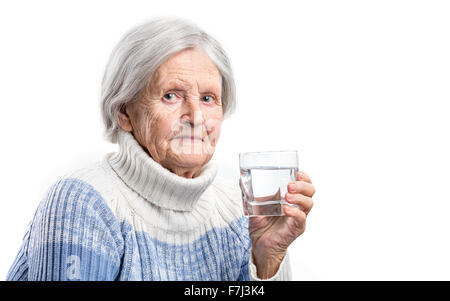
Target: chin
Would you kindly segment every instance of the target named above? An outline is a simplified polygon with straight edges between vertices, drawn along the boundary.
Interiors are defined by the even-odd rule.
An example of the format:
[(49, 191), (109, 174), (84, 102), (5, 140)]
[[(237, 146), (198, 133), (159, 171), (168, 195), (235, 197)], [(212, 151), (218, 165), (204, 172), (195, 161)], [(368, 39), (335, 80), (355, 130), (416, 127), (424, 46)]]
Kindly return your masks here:
[(191, 155), (190, 154), (186, 155), (178, 156), (177, 161), (181, 163), (185, 163), (185, 165), (197, 165), (202, 163), (207, 159), (205, 155), (201, 154), (193, 154)]
[(173, 161), (177, 162), (179, 166), (188, 167), (186, 168), (193, 167), (197, 167), (204, 164), (209, 161), (211, 156), (203, 153), (201, 154), (184, 154), (176, 155), (173, 157)]

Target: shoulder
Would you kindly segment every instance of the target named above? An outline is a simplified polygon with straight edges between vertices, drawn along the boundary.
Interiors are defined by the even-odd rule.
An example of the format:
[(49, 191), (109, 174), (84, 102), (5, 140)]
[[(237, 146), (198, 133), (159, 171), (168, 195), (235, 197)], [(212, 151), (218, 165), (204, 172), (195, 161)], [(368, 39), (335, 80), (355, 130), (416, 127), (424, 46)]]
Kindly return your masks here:
[(54, 183), (48, 190), (44, 198), (41, 202), (38, 209), (37, 214), (47, 216), (53, 219), (58, 219), (62, 221), (68, 219), (73, 220), (80, 219), (89, 220), (95, 218), (102, 219), (105, 223), (110, 224), (115, 220), (115, 217), (101, 194), (90, 184), (78, 178), (63, 177)]
[(74, 208), (79, 209), (71, 215), (87, 213), (83, 211), (97, 211), (106, 217), (111, 218), (113, 217), (111, 210), (110, 210), (104, 194), (102, 193), (104, 186), (108, 186), (107, 174), (104, 169), (101, 161), (99, 161), (87, 166), (69, 171), (58, 180), (51, 185), (41, 205), (41, 209), (47, 208), (47, 210), (55, 206), (59, 208)]
[(118, 208), (117, 201), (119, 193), (118, 192), (119, 183), (117, 181), (117, 176), (105, 159), (98, 161), (86, 166), (71, 171), (67, 173), (62, 177), (62, 181), (66, 181), (74, 183), (78, 183), (78, 188), (91, 191), (91, 194), (95, 195), (97, 200), (101, 201), (102, 205), (105, 205), (112, 210), (114, 215), (117, 215), (116, 209)]
[[(63, 177), (52, 185), (38, 207), (31, 224), (27, 246), (27, 264), (29, 268), (28, 279), (65, 279), (74, 259), (79, 260), (76, 264), (83, 274), (79, 279), (114, 279), (120, 263), (120, 259), (124, 251), (124, 241), (122, 233), (122, 224), (117, 220), (99, 192), (91, 185), (77, 178)], [(55, 263), (50, 266), (43, 265), (42, 261)], [(108, 265), (108, 270), (100, 269)]]
[(95, 238), (101, 238), (114, 249), (122, 245), (121, 230), (121, 226), (103, 197), (91, 184), (79, 178), (66, 175), (50, 186), (45, 196), (41, 201), (33, 219), (33, 224), (31, 236), (39, 240), (45, 237), (55, 242), (65, 243), (71, 241), (84, 241), (91, 240)]
[(77, 180), (91, 186), (94, 189), (101, 194), (104, 191), (113, 185), (111, 178), (111, 170), (109, 166), (105, 160), (101, 161), (98, 161), (86, 166), (81, 168), (75, 169), (65, 174), (62, 178), (67, 179)]
[(57, 209), (68, 208), (77, 207), (78, 209), (82, 208), (85, 210), (91, 209), (96, 210), (107, 209), (106, 204), (101, 194), (90, 184), (78, 178), (64, 177), (56, 181), (48, 190), (44, 198), (41, 202), (39, 208), (40, 211), (46, 211), (50, 210), (53, 211)]

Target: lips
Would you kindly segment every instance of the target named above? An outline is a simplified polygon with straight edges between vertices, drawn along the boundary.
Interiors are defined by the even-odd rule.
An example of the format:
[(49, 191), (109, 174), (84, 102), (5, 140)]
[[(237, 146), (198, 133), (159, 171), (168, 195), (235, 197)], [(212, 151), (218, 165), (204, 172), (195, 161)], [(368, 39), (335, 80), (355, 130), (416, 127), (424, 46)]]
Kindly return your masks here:
[(202, 137), (190, 136), (181, 136), (173, 138), (176, 139), (181, 139), (190, 140), (188, 139), (192, 140), (196, 140), (203, 141), (203, 138)]

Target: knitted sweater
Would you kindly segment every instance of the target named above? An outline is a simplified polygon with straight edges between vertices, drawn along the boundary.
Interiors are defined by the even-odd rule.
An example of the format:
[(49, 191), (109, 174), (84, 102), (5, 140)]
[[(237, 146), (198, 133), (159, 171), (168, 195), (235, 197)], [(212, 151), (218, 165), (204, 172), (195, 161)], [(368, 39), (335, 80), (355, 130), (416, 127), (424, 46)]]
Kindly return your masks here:
[[(18, 254), (7, 276), (7, 280), (258, 280), (256, 268), (251, 255), (251, 243), (248, 232), (248, 217), (243, 216), (240, 190), (238, 186), (217, 176), (217, 166), (212, 159), (197, 178), (189, 179), (174, 174), (153, 160), (129, 133), (121, 132), (119, 139), (119, 152), (107, 154), (104, 159), (92, 166), (68, 173), (51, 187), (42, 201), (28, 227)], [(270, 280), (291, 280), (288, 255), (286, 255), (277, 273)]]

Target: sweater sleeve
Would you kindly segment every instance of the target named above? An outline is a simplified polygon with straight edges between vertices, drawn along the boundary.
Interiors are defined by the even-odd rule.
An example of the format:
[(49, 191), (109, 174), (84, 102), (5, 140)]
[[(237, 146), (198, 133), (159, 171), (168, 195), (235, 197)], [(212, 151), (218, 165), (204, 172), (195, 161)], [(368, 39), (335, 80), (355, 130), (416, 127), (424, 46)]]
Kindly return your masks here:
[(18, 254), (7, 276), (7, 280), (31, 280), (35, 281), (46, 280), (114, 280), (118, 277), (123, 253), (123, 241), (119, 223), (102, 197), (91, 185), (77, 179), (61, 179), (50, 188), (46, 196), (39, 206), (25, 236)]

